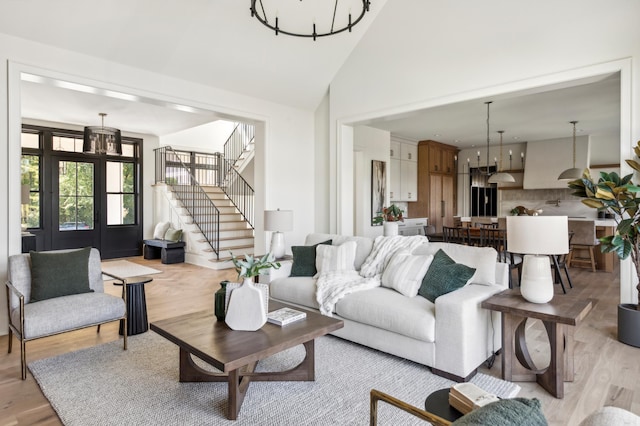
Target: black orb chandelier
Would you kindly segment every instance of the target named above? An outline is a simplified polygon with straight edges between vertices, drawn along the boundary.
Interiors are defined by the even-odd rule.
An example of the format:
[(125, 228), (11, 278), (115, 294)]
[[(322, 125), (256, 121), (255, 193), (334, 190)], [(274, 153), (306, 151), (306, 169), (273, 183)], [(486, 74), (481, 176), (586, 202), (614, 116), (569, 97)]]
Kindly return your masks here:
[[(276, 35), (280, 33), (291, 36), (311, 38), (315, 41), (319, 37), (324, 37), (338, 34), (347, 30), (351, 32), (352, 28), (361, 21), (370, 6), (370, 0), (335, 0), (332, 9), (329, 2), (323, 1), (300, 0), (296, 2), (283, 0), (251, 0), (251, 15), (264, 25), (274, 31)], [(308, 16), (308, 22), (300, 22), (300, 16)], [(280, 26), (283, 21), (284, 27)]]

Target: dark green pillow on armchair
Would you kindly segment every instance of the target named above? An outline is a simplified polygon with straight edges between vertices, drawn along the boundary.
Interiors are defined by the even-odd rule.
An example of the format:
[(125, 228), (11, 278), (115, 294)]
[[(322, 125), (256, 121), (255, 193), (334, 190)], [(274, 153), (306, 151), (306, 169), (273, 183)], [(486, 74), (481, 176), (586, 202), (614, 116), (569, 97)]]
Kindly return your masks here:
[(89, 281), (88, 264), (91, 247), (65, 252), (30, 252), (31, 264), (31, 289), (30, 302), (34, 302), (74, 294), (91, 292)]
[(311, 246), (292, 246), (293, 261), (290, 276), (313, 276), (317, 273), (316, 264), (316, 247), (321, 244), (331, 245), (333, 240), (328, 240)]

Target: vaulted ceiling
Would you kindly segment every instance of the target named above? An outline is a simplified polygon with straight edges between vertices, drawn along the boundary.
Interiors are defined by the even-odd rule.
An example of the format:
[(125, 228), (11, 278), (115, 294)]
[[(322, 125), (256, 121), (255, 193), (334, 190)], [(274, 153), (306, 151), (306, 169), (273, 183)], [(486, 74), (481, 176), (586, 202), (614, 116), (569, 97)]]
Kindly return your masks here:
[[(291, 106), (313, 111), (326, 93), (331, 81), (380, 13), (384, 13), (385, 0), (372, 1), (371, 10), (353, 30), (315, 41), (273, 33), (250, 16), (250, 0), (191, 0), (184, 2), (169, 0), (133, 0), (113, 2), (92, 0), (2, 0), (0, 4), (0, 32), (14, 36), (138, 68)], [(578, 120), (591, 125), (584, 129), (584, 133), (619, 133), (619, 83), (614, 76), (599, 80), (580, 82), (573, 86), (542, 89), (537, 93), (519, 93), (492, 99), (492, 130), (505, 129), (505, 143), (517, 136), (519, 141), (569, 137), (571, 129), (567, 121)], [(108, 117), (105, 124), (139, 133), (164, 135), (221, 118), (216, 112), (195, 110), (187, 112), (148, 99), (131, 102), (97, 93), (67, 90), (49, 82), (25, 81), (22, 90), (22, 111), (25, 118), (81, 125), (98, 123), (97, 112), (126, 111), (121, 118)], [(417, 140), (433, 138), (462, 147), (483, 143), (486, 139), (484, 99), (377, 120), (366, 124)], [(394, 30), (376, 28), (377, 32)]]

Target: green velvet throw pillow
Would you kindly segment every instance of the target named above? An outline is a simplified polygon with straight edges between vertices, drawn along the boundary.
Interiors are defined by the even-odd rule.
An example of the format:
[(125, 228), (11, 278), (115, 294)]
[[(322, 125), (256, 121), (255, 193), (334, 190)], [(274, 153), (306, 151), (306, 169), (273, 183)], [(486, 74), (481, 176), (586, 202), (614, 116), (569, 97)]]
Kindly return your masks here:
[(31, 289), (30, 302), (34, 302), (69, 295), (91, 292), (89, 281), (88, 264), (91, 247), (65, 252), (30, 252), (31, 264)]
[(458, 264), (452, 259), (440, 248), (434, 256), (434, 258), (422, 281), (418, 294), (424, 297), (434, 303), (436, 298), (465, 286), (474, 274), (476, 270), (463, 264)]
[(177, 242), (181, 241), (183, 232), (181, 229), (177, 229), (169, 228), (166, 232), (164, 236), (164, 240), (170, 241), (173, 242)]
[(332, 240), (328, 240), (311, 246), (292, 246), (293, 261), (290, 276), (299, 276), (303, 277), (305, 276), (312, 277), (317, 273), (316, 264), (316, 247), (321, 244), (330, 245), (332, 244)]
[(497, 401), (476, 409), (458, 419), (452, 423), (452, 426), (470, 426), (489, 425), (512, 426), (546, 426), (547, 422), (542, 411), (540, 401), (535, 398), (531, 399), (523, 398), (513, 398), (511, 399), (504, 399)]

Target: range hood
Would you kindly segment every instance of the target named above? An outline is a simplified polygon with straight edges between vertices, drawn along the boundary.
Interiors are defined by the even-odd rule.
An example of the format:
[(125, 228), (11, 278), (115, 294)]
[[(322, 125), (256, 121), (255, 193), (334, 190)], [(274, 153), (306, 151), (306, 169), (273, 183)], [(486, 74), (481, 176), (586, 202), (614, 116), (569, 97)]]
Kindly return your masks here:
[[(563, 138), (561, 139), (555, 139), (531, 142), (527, 142), (523, 184), (523, 189), (567, 189), (567, 181), (561, 181), (557, 180), (558, 176), (566, 169), (573, 167), (573, 138)], [(583, 169), (589, 167), (590, 161), (590, 136), (581, 136), (576, 138), (576, 154), (575, 167)]]

